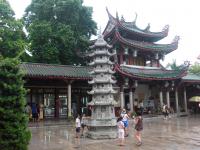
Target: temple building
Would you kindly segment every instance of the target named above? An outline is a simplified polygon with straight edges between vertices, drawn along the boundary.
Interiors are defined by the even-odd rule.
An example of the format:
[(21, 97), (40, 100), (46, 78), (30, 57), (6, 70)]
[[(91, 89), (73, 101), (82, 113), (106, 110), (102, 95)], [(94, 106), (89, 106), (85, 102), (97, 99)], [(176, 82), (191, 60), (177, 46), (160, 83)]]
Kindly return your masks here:
[[(153, 114), (159, 113), (161, 107), (164, 103), (178, 114), (178, 113), (183, 112), (187, 113), (192, 106), (189, 100), (192, 96), (200, 96), (200, 76), (198, 75), (188, 73), (189, 63), (186, 63), (177, 69), (175, 70), (168, 70), (161, 65), (160, 61), (164, 60), (165, 56), (178, 48), (179, 37), (177, 35), (172, 42), (168, 44), (159, 44), (157, 43), (168, 35), (169, 26), (165, 26), (161, 32), (151, 32), (149, 23), (145, 29), (140, 29), (136, 24), (137, 16), (133, 22), (126, 22), (122, 16), (119, 20), (118, 14), (114, 18), (107, 9), (107, 11), (109, 20), (102, 34), (105, 41), (109, 44), (116, 53), (116, 55), (112, 55), (111, 51), (107, 51), (99, 57), (107, 57), (105, 61), (111, 65), (114, 61), (113, 67), (106, 65), (99, 60), (92, 58), (90, 64), (103, 63), (97, 67), (108, 67), (101, 69), (97, 68), (94, 70), (89, 66), (75, 66), (61, 65), (30, 63), (22, 63), (21, 66), (25, 73), (25, 86), (28, 90), (27, 98), (27, 102), (40, 104), (40, 105), (43, 110), (43, 118), (63, 118), (70, 117), (73, 115), (85, 113), (90, 114), (91, 109), (88, 109), (88, 103), (89, 107), (99, 95), (94, 96), (88, 95), (87, 90), (91, 93), (106, 92), (102, 89), (110, 88), (106, 91), (112, 91), (111, 81), (112, 82), (114, 91), (116, 91), (116, 95), (110, 96), (116, 101), (115, 108), (115, 115), (117, 115), (117, 110), (120, 108), (125, 108), (128, 110), (133, 111), (139, 107), (143, 107), (146, 114), (152, 113)], [(98, 89), (95, 84), (101, 77), (101, 71), (108, 72), (110, 73), (108, 82), (103, 84), (101, 89), (97, 92), (94, 90)], [(96, 56), (104, 51), (97, 51), (89, 55)], [(100, 78), (92, 79), (92, 74), (96, 74)], [(111, 78), (111, 74), (115, 72), (114, 78)], [(115, 84), (114, 80), (118, 81)], [(95, 40), (91, 43), (94, 44)]]

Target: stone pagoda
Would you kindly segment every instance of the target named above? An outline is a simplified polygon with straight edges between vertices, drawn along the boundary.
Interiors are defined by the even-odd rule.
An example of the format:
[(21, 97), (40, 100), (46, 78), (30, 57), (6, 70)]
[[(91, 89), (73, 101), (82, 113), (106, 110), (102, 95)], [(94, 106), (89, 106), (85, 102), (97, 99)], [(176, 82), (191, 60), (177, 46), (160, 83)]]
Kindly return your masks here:
[(112, 74), (115, 72), (112, 69), (114, 63), (110, 61), (110, 57), (115, 55), (115, 52), (110, 52), (112, 46), (108, 45), (106, 41), (104, 40), (102, 35), (100, 35), (94, 44), (89, 48), (93, 50), (88, 54), (92, 61), (88, 64), (93, 67), (92, 71), (90, 73), (93, 77), (93, 79), (87, 83), (92, 84), (92, 90), (88, 93), (92, 95), (92, 101), (87, 105), (91, 106), (92, 113), (91, 117), (88, 121), (89, 130), (87, 136), (93, 139), (103, 139), (116, 138), (117, 136), (116, 120), (115, 116), (114, 105), (117, 103), (114, 101), (113, 94), (117, 92), (113, 90), (112, 84), (116, 83), (115, 79), (114, 81)]

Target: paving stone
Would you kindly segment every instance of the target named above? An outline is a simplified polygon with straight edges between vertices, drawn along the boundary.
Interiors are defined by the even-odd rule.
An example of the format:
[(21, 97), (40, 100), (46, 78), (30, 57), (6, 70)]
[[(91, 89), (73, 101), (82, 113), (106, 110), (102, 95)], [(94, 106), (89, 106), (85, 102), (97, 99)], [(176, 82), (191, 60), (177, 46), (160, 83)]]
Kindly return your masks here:
[(74, 138), (75, 129), (72, 125), (66, 124), (66, 125), (54, 123), (48, 126), (43, 125), (39, 124), (38, 128), (33, 124), (29, 127), (32, 133), (32, 138), (29, 146), (29, 150), (90, 150), (131, 150), (135, 149), (140, 150), (200, 150), (200, 116), (199, 115), (195, 116), (190, 116), (186, 117), (172, 118), (168, 120), (164, 120), (161, 118), (144, 120), (144, 129), (142, 135), (143, 144), (139, 147), (136, 145), (136, 141), (134, 137), (134, 126), (131, 120), (129, 128), (129, 136), (125, 138), (125, 146), (118, 146), (118, 142), (117, 139), (105, 140), (95, 140), (89, 139), (85, 137), (78, 139)]

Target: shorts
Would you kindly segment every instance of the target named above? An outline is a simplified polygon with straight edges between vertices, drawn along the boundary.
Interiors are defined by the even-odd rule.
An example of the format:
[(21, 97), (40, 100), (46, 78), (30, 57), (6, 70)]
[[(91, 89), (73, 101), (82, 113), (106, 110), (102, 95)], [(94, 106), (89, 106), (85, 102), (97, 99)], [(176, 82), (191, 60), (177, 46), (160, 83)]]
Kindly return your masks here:
[(118, 138), (123, 139), (124, 139), (124, 129), (118, 129)]
[(142, 131), (143, 129), (143, 127), (141, 126), (135, 126), (135, 130), (138, 131)]
[(81, 126), (83, 129), (86, 125), (85, 124), (81, 124)]
[(80, 127), (77, 127), (76, 130), (77, 133), (80, 133)]
[(127, 128), (128, 126), (128, 121), (121, 121), (124, 123), (124, 127)]
[(38, 117), (38, 113), (34, 113), (33, 112), (32, 117), (37, 119)]

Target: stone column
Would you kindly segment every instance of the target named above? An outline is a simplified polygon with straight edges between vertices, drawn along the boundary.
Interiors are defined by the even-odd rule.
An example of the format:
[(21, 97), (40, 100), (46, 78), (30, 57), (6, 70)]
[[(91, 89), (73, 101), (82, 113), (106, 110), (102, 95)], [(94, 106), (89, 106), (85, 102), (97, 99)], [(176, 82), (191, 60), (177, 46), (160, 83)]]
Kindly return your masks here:
[(124, 108), (125, 104), (124, 103), (124, 89), (122, 85), (120, 88), (120, 107), (123, 108)]
[(160, 106), (162, 109), (163, 103), (163, 92), (161, 90), (159, 94), (160, 100)]
[(185, 112), (188, 112), (187, 107), (187, 101), (186, 88), (184, 86), (184, 106)]
[(71, 83), (69, 81), (68, 86), (68, 117), (71, 117)]
[(133, 94), (132, 89), (130, 89), (129, 94), (130, 107), (130, 111), (133, 112)]
[(175, 91), (175, 95), (176, 105), (176, 113), (180, 112), (179, 111), (179, 107), (178, 96), (178, 89), (176, 87)]
[(166, 95), (167, 103), (168, 108), (170, 108), (170, 100), (169, 91), (166, 91)]

